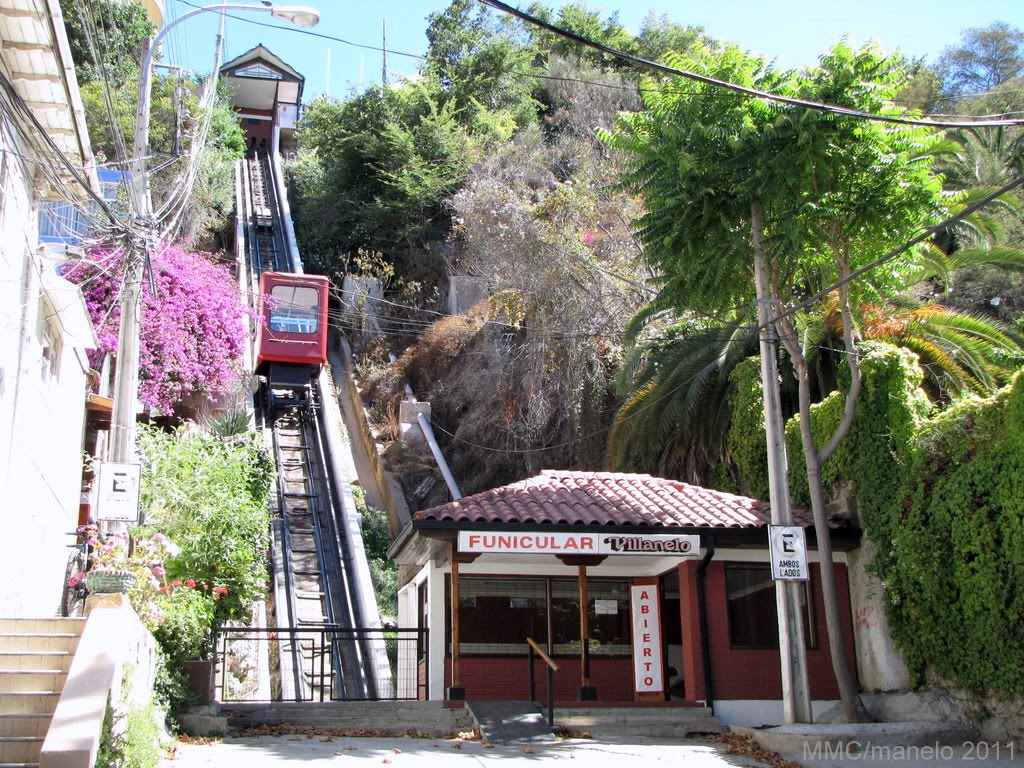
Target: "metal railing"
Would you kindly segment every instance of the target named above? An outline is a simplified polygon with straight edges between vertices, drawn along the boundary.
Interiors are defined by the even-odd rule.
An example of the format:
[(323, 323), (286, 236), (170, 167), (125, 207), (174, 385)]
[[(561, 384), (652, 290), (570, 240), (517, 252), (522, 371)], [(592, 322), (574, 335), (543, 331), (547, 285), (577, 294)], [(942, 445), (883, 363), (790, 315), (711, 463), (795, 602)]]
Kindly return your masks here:
[[(304, 655), (306, 660), (300, 673), (307, 683), (300, 689), (309, 696), (303, 701), (358, 700), (419, 700), (428, 698), (429, 669), (426, 676), (420, 676), (420, 662), (425, 660), (429, 630), (417, 628), (349, 628), (324, 624), (294, 627), (221, 627), (215, 640), (216, 656), (216, 694), (219, 702), (281, 701), (280, 671), (274, 660), (281, 658), (281, 644), (296, 646), (288, 650), (316, 651)], [(342, 680), (346, 670), (333, 668), (332, 657), (338, 658), (337, 648), (353, 643), (384, 644), (394, 684), (386, 688), (388, 696), (361, 691), (355, 696), (347, 695)], [(298, 659), (303, 654), (293, 653), (290, 657)]]
[(533, 639), (528, 637), (526, 641), (528, 648), (530, 693), (530, 701), (536, 701), (535, 688), (535, 656), (539, 656), (546, 665), (548, 721), (549, 728), (554, 726), (553, 712), (554, 708), (554, 694), (553, 673), (559, 670), (558, 666), (548, 655)]

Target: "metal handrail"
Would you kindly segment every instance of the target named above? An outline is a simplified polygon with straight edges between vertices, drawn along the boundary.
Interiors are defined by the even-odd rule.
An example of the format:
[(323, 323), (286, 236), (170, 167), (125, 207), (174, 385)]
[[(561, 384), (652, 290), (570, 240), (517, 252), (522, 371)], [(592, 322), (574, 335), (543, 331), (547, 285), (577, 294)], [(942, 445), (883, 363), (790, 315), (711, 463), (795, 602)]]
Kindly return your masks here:
[[(232, 655), (228, 644), (234, 640), (267, 642), (291, 635), (318, 640), (321, 648), (351, 642), (365, 642), (373, 638), (394, 642), (389, 660), (399, 675), (404, 671), (404, 684), (396, 682), (384, 696), (377, 690), (346, 691), (340, 684), (341, 671), (335, 668), (329, 676), (324, 666), (324, 653), (309, 659), (308, 673), (315, 678), (318, 671), (323, 681), (328, 681), (317, 689), (304, 689), (298, 701), (423, 700), (429, 698), (428, 690), (429, 671), (421, 678), (419, 667), (419, 649), (427, 647), (429, 642), (429, 629), (416, 627), (412, 628), (347, 627), (326, 622), (298, 627), (225, 626), (219, 628), (214, 639), (216, 652), (219, 701), (265, 701), (250, 695), (234, 698), (228, 689), (228, 660)], [(272, 683), (264, 689), (272, 692), (275, 687)], [(279, 694), (275, 697), (271, 692), (272, 700), (283, 700)]]
[(539, 656), (546, 665), (547, 687), (548, 725), (553, 728), (554, 722), (553, 714), (554, 708), (553, 672), (558, 672), (559, 667), (537, 643), (531, 638), (527, 636), (526, 641), (528, 648), (530, 691), (530, 701), (536, 701), (535, 688), (535, 666), (534, 661), (535, 655)]

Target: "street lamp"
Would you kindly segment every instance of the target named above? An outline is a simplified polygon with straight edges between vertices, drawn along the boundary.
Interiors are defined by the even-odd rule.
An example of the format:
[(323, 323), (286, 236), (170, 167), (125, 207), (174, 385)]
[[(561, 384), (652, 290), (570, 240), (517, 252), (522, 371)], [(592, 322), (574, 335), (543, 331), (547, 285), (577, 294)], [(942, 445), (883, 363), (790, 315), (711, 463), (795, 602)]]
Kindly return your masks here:
[[(276, 5), (266, 2), (262, 5), (220, 4), (201, 7), (184, 14), (165, 26), (145, 46), (141, 64), (131, 172), (130, 197), (136, 218), (144, 228), (144, 251), (151, 252), (156, 233), (147, 176), (147, 161), (149, 137), (153, 58), (155, 50), (171, 29), (188, 19), (205, 12), (242, 11), (267, 13), (308, 30), (320, 21), (319, 13), (312, 7)], [(122, 293), (117, 366), (111, 427), (111, 455), (114, 462), (127, 463), (132, 460), (135, 444), (135, 404), (137, 399), (143, 262), (130, 251), (126, 256), (126, 268)], [(218, 59), (222, 37), (218, 38)]]

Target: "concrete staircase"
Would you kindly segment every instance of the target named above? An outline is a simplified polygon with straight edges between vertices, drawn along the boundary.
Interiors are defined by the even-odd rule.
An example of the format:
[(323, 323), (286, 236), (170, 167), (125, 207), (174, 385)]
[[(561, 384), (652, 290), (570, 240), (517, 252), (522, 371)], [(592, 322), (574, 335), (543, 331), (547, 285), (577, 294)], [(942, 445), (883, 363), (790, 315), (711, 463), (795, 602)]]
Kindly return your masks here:
[(707, 707), (693, 706), (593, 706), (577, 705), (560, 707), (556, 704), (554, 712), (555, 727), (571, 732), (588, 732), (594, 739), (616, 741), (639, 737), (681, 739), (699, 735), (724, 733), (726, 729)]
[(41, 747), (65, 683), (70, 665), (85, 623), (84, 619), (53, 619), (0, 619), (0, 768), (12, 766), (37, 766)]
[(474, 729), (473, 717), (465, 707), (451, 708), (438, 701), (356, 701), (342, 702), (332, 701), (320, 703), (226, 703), (221, 705), (222, 714), (226, 716), (229, 729), (236, 730), (261, 726), (277, 726), (285, 724), (299, 728), (333, 729), (355, 731), (373, 731), (401, 736), (413, 731), (418, 735), (443, 737)]

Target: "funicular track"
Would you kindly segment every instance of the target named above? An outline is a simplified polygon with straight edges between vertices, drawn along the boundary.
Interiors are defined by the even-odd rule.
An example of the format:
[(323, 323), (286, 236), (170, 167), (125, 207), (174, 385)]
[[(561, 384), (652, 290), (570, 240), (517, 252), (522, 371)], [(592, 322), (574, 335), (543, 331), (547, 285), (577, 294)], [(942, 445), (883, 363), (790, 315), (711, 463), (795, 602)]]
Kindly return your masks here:
[[(310, 381), (309, 390), (296, 404), (281, 405), (270, 395), (257, 398), (256, 424), (270, 437), (277, 469), (277, 482), (272, 502), (272, 543), (275, 575), (273, 627), (265, 628), (272, 652), (271, 700), (284, 701), (366, 700), (386, 696), (394, 688), (386, 681), (381, 692), (377, 682), (381, 641), (368, 635), (352, 581), (351, 555), (343, 529), (345, 516), (326, 445), (317, 379)], [(247, 159), (242, 177), (246, 244), (252, 273), (302, 271), (293, 263), (285, 241), (270, 159), (263, 153)]]
[(348, 582), (344, 547), (334, 511), (336, 502), (323, 445), (320, 414), (315, 408), (290, 407), (267, 413), (278, 470), (277, 503), (273, 523), (275, 553), (280, 553), (280, 572), (285, 606), (279, 606), (278, 614), (293, 631), (280, 631), (282, 697), (286, 699), (315, 701), (376, 698), (371, 675), (366, 674), (365, 650), (356, 635), (344, 629), (360, 626)]

